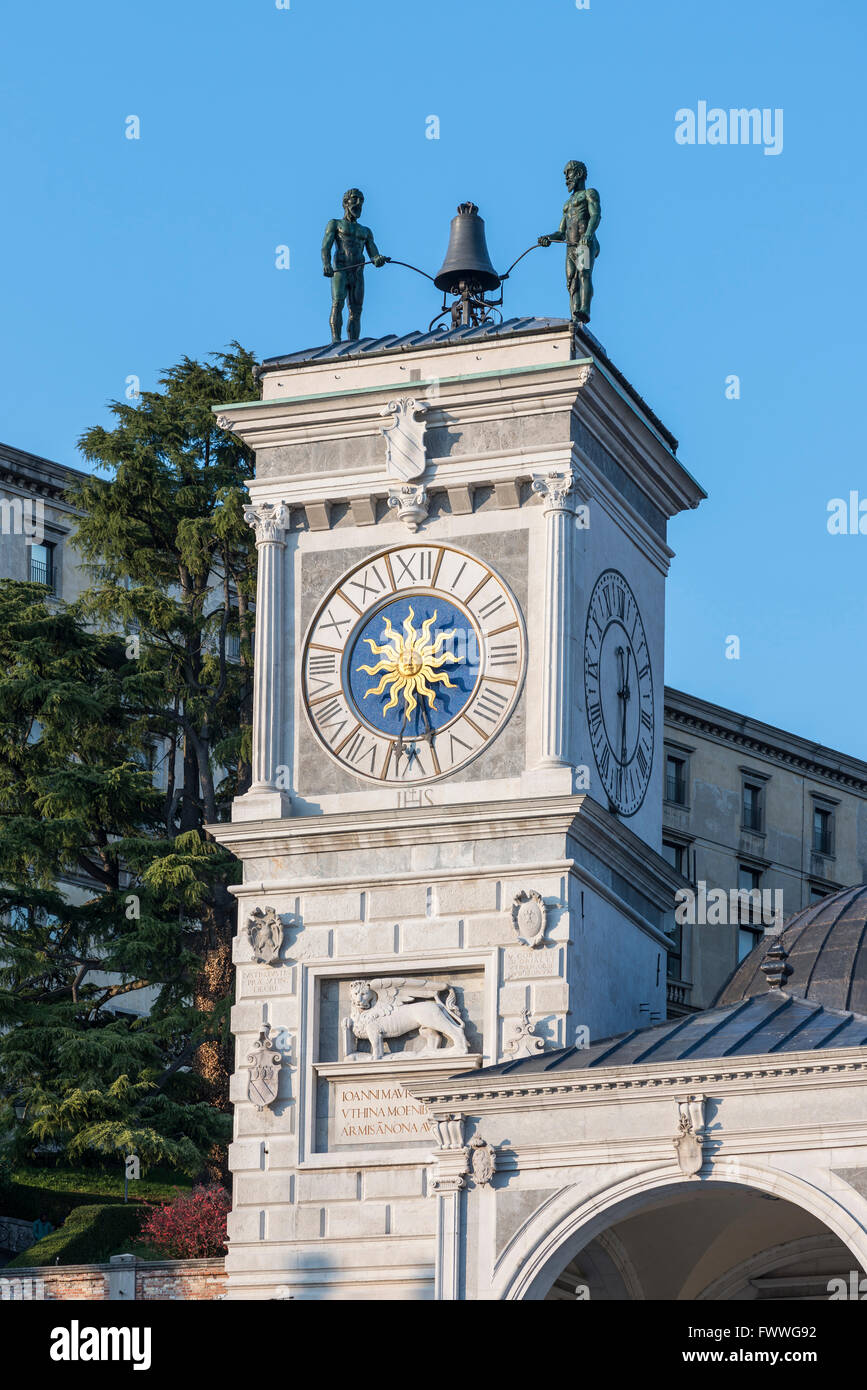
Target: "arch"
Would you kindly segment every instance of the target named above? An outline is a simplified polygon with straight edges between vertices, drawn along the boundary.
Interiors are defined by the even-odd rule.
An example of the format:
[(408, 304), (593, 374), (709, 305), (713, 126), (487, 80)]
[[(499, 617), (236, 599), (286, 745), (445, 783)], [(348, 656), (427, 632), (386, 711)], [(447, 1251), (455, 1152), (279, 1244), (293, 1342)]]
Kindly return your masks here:
[[(738, 1160), (716, 1162), (713, 1170), (695, 1179), (684, 1178), (666, 1166), (626, 1178), (603, 1191), (584, 1199), (574, 1183), (544, 1204), (517, 1232), (494, 1265), (491, 1297), (500, 1300), (542, 1300), (559, 1272), (591, 1241), (613, 1224), (669, 1197), (699, 1191), (706, 1186), (744, 1187), (786, 1200), (814, 1216), (836, 1235), (862, 1267), (867, 1267), (867, 1202), (852, 1189), (850, 1208), (805, 1179), (791, 1173), (752, 1166)], [(857, 1217), (853, 1209), (861, 1208)]]

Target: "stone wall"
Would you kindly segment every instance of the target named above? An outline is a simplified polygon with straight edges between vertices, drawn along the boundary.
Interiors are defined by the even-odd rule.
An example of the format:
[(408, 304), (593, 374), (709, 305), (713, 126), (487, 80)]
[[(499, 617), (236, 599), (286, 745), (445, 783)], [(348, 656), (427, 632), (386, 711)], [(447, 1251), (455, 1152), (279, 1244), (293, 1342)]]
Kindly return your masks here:
[(33, 1221), (18, 1218), (0, 1216), (0, 1250), (16, 1253), (20, 1253), (33, 1244)]
[[(119, 1272), (113, 1263), (101, 1264), (18, 1268), (0, 1272), (0, 1300), (50, 1301), (66, 1300), (108, 1301), (111, 1297), (112, 1276)], [(135, 1266), (135, 1301), (174, 1300), (210, 1300), (219, 1298), (225, 1293), (226, 1279), (223, 1259), (150, 1262), (138, 1261)]]

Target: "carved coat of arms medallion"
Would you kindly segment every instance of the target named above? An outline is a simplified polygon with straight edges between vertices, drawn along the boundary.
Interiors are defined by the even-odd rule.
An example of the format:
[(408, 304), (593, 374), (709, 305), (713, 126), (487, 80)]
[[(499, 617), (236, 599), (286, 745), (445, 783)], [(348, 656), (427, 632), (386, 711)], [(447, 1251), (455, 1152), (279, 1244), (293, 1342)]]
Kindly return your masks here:
[(273, 1104), (278, 1095), (279, 1074), (282, 1063), (282, 1056), (270, 1034), (270, 1025), (264, 1023), (258, 1037), (256, 1047), (248, 1055), (248, 1078), (247, 1097), (260, 1111)]
[(246, 934), (256, 961), (261, 964), (275, 965), (279, 963), (279, 953), (282, 945), (284, 928), (280, 918), (273, 907), (255, 908), (248, 918), (245, 927)]
[(387, 459), (387, 470), (390, 476), (399, 478), (406, 482), (421, 478), (426, 467), (425, 438), (427, 403), (414, 399), (403, 398), (389, 402), (380, 414), (393, 416), (392, 424), (381, 429), (386, 441)]
[(477, 1134), (470, 1142), (470, 1164), (474, 1182), (479, 1186), (486, 1186), (491, 1182), (496, 1170), (496, 1149)]
[(547, 923), (547, 911), (545, 902), (541, 895), (534, 890), (518, 892), (513, 900), (511, 912), (514, 927), (519, 940), (528, 946), (535, 948), (543, 945)]

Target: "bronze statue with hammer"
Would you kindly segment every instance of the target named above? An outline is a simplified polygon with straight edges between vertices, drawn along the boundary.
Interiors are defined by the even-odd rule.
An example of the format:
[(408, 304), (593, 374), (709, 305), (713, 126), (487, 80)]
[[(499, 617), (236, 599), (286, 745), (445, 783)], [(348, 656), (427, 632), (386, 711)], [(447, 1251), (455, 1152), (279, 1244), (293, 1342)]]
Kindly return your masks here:
[(566, 242), (566, 275), (573, 322), (588, 323), (590, 318), (590, 303), (593, 295), (592, 278), (593, 267), (600, 248), (595, 233), (601, 219), (601, 205), (597, 189), (586, 188), (587, 168), (582, 161), (571, 160), (566, 165), (564, 173), (569, 196), (563, 208), (563, 214), (558, 231), (538, 237), (538, 244), (546, 248), (553, 242)]

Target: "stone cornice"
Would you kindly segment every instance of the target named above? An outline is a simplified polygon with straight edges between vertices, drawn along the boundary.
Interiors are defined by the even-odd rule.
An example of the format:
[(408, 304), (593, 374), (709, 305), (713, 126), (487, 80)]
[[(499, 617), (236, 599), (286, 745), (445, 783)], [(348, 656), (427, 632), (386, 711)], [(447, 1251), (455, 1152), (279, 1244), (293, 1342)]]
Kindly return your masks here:
[(768, 759), (806, 774), (862, 794), (867, 794), (867, 763), (745, 716), (690, 695), (666, 687), (664, 697), (664, 712), (665, 722)]
[(565, 1069), (553, 1074), (520, 1072), (486, 1077), (484, 1072), (437, 1086), (413, 1083), (412, 1094), (425, 1103), (434, 1115), (458, 1106), (473, 1113), (534, 1108), (542, 1098), (547, 1108), (553, 1105), (597, 1104), (606, 1100), (642, 1099), (653, 1100), (684, 1090), (712, 1090), (715, 1096), (761, 1091), (780, 1091), (796, 1085), (798, 1089), (867, 1083), (867, 1048), (841, 1048), (787, 1053), (779, 1056), (764, 1054), (737, 1060), (709, 1059), (696, 1065), (661, 1063), (631, 1066)]
[(291, 817), (282, 820), (222, 822), (207, 826), (215, 839), (240, 857), (298, 855), (399, 846), (476, 841), (508, 836), (559, 835), (571, 838), (616, 870), (663, 911), (671, 907), (671, 895), (681, 883), (680, 876), (635, 834), (585, 794), (477, 802), (455, 803), (417, 808), (340, 812), (323, 816)]
[[(634, 481), (665, 516), (696, 505), (706, 495), (673, 454), (654, 426), (601, 362), (589, 357), (426, 378), (411, 383), (414, 394), (422, 396), (433, 387), (436, 393), (429, 406), (428, 428), (432, 432), (444, 427), (461, 429), (475, 423), (503, 418), (506, 393), (509, 416), (554, 414), (574, 411), (578, 398), (587, 405), (581, 416), (603, 445), (627, 462)], [(406, 380), (358, 386), (344, 385), (341, 390), (271, 398), (219, 407), (219, 421), (257, 450), (295, 444), (379, 436), (382, 403), (408, 387)], [(282, 495), (295, 506), (313, 500), (338, 500), (358, 492), (360, 484), (375, 491), (385, 479), (384, 468), (359, 469), (354, 475), (312, 472), (280, 476)], [(471, 466), (470, 457), (455, 453), (439, 459), (433, 452), (429, 464), (428, 487), (440, 482), (440, 474), (455, 474)], [(471, 470), (471, 481), (488, 482), (486, 468), (502, 471), (506, 456), (496, 449)], [(528, 478), (537, 466), (518, 450), (509, 464), (509, 476)], [(569, 451), (569, 420), (565, 420), (561, 453)]]

